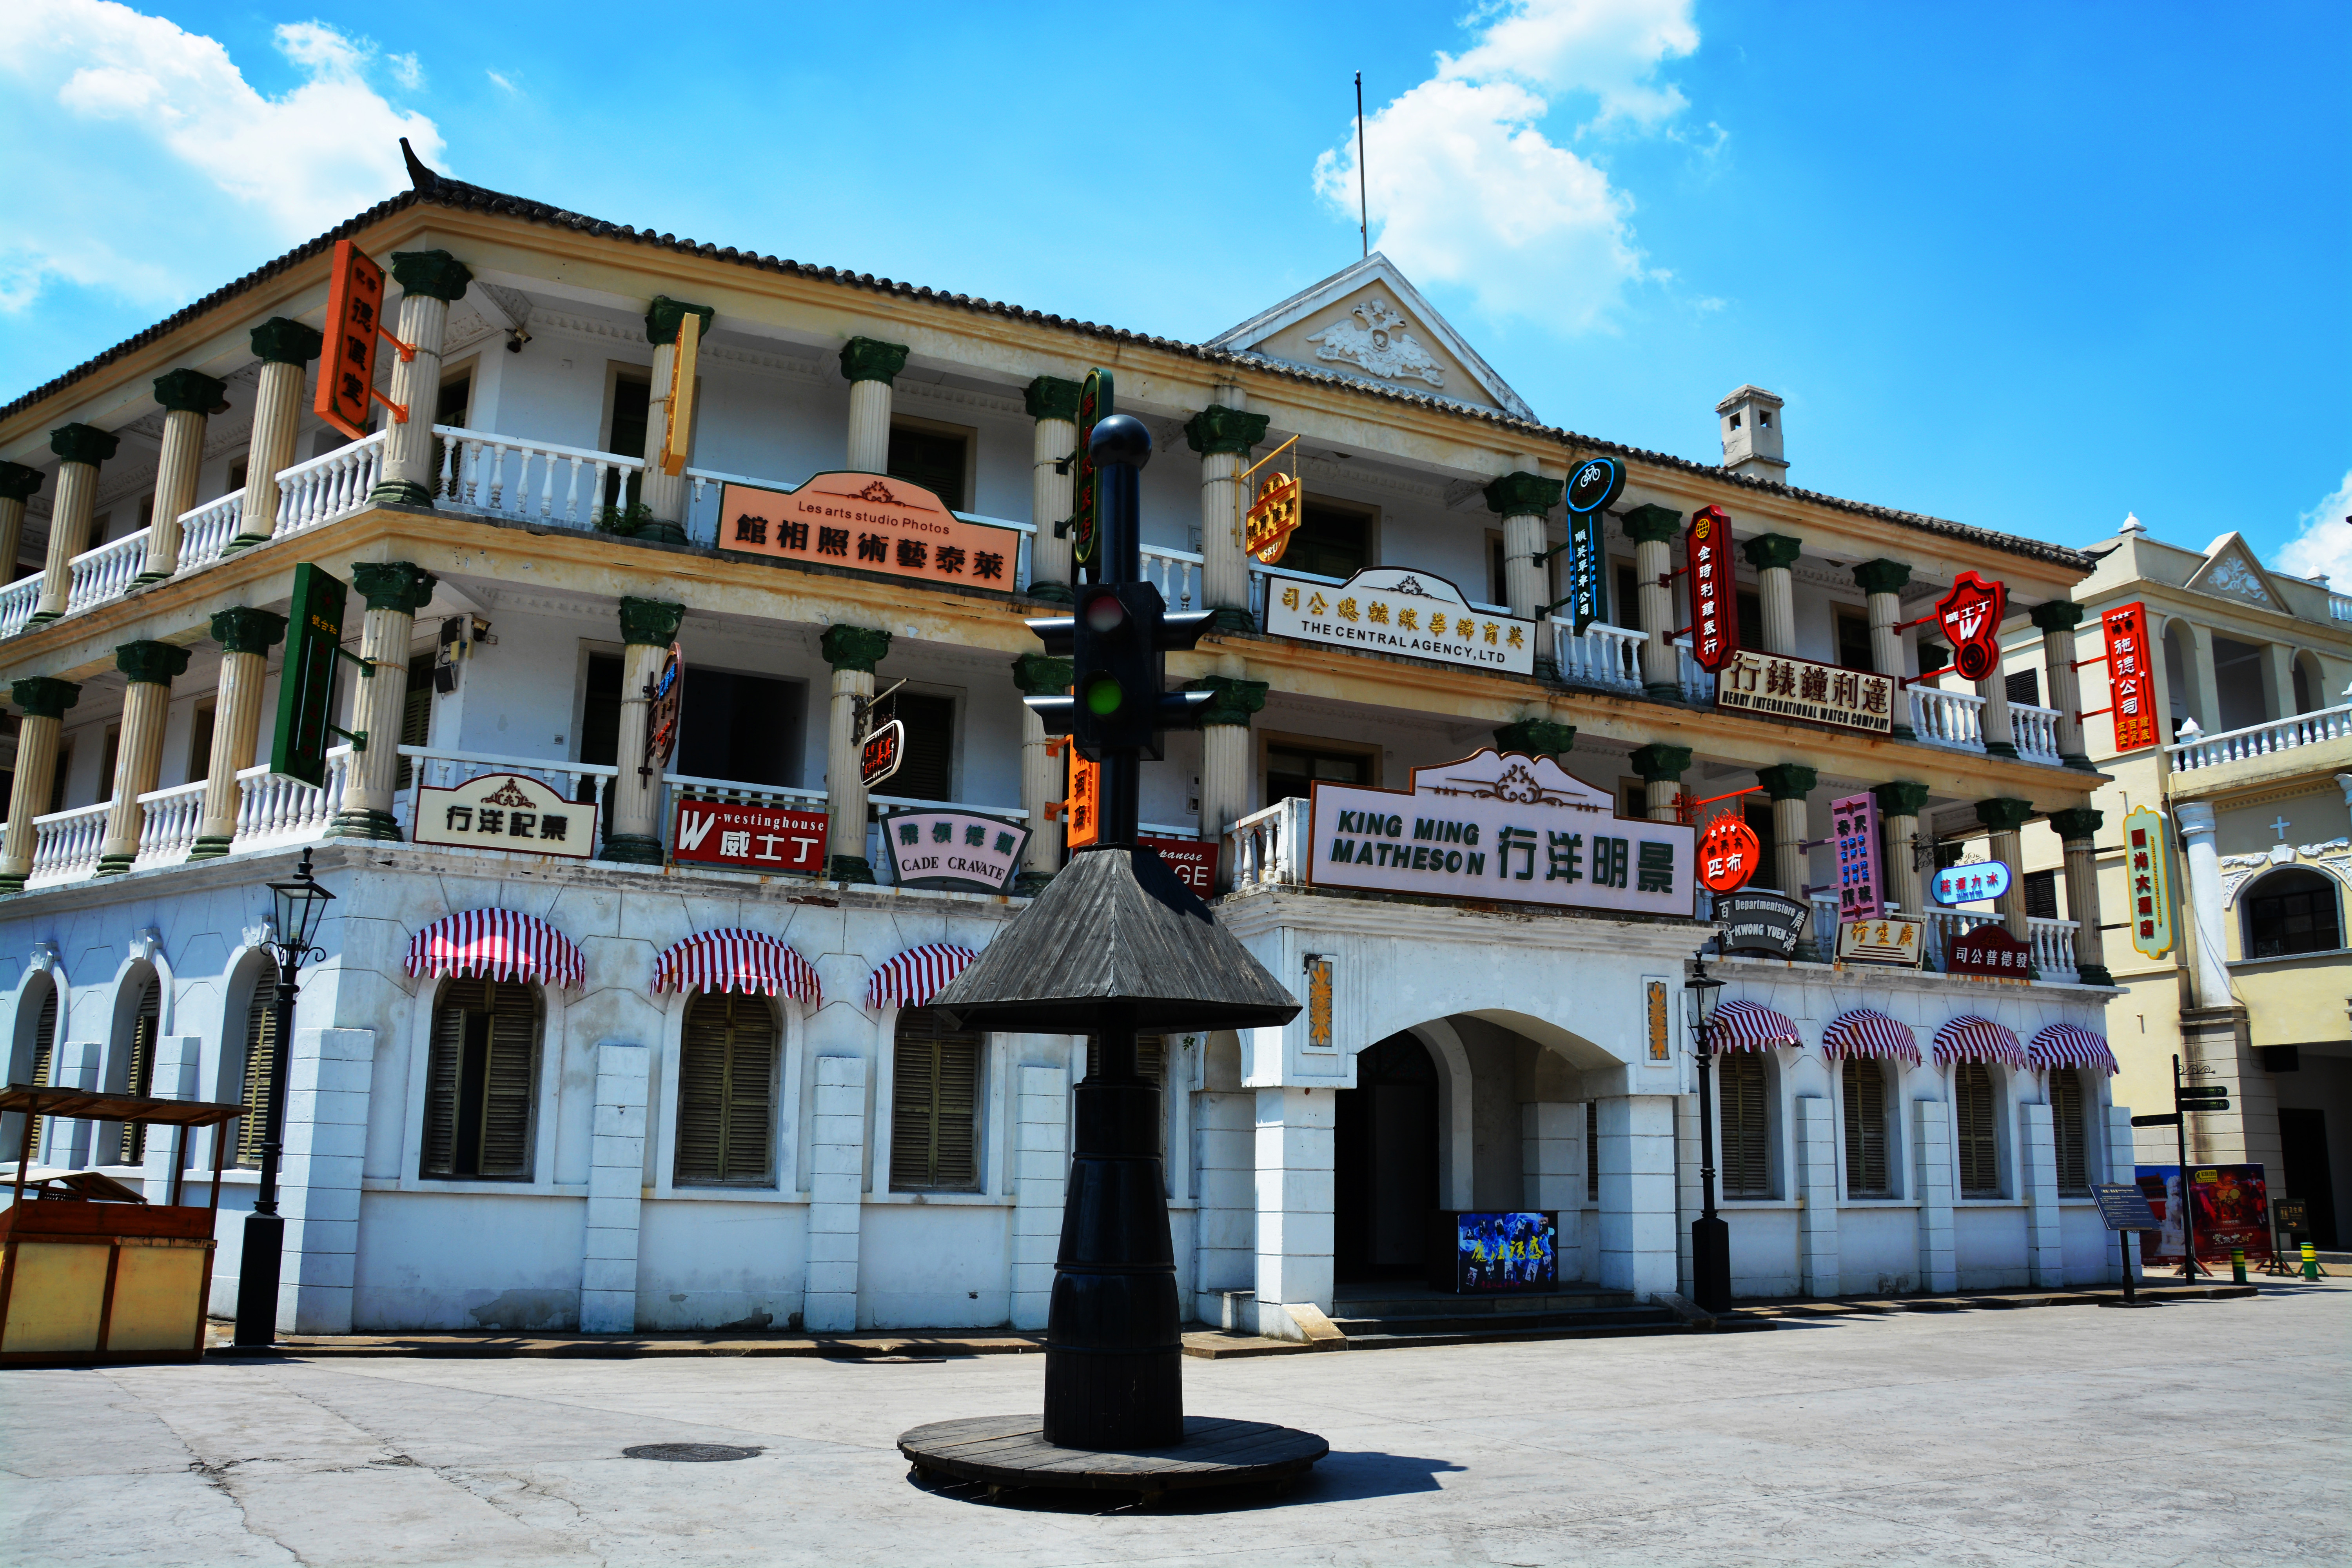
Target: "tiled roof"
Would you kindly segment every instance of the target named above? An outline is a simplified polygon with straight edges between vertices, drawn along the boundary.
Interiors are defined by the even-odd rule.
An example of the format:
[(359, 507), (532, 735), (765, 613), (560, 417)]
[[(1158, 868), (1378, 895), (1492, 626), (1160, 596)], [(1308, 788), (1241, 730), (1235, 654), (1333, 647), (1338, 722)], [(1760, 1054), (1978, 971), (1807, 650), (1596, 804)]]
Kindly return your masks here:
[(1652, 468), (1677, 470), (1763, 494), (1791, 497), (1810, 504), (1886, 521), (1982, 547), (2087, 573), (2093, 562), (2080, 551), (1934, 517), (1841, 498), (1731, 473), (1718, 467), (1616, 443), (1443, 399), (1354, 380), (1251, 354), (1222, 350), (828, 267), (816, 266), (615, 224), (438, 175), (416, 160), (403, 142), (414, 186), (249, 273), (38, 388), (0, 406), (2, 420), (58, 394), (111, 363), (173, 331), (261, 282), (330, 250), (334, 244), (418, 203), (490, 214), (910, 300), (929, 301), (1214, 363), (1241, 365), (1302, 383), (1332, 386), (1360, 395), (1430, 409), (1562, 444), (1583, 455), (1617, 455)]

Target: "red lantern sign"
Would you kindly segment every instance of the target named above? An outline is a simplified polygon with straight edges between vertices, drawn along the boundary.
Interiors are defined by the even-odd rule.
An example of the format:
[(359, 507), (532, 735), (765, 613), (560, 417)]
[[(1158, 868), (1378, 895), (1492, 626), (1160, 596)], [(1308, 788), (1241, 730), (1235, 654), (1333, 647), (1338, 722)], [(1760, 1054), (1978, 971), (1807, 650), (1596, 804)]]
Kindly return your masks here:
[(315, 410), (323, 420), (354, 440), (364, 437), (374, 375), (384, 291), (384, 270), (349, 239), (337, 241), (333, 253), (322, 363), (315, 395)]
[(2120, 754), (2157, 744), (2158, 738), (2147, 638), (2144, 603), (2137, 602), (2105, 611), (2101, 618), (2105, 645), (2115, 749)]
[(1687, 568), (1691, 592), (1693, 647), (1696, 662), (1709, 674), (1721, 671), (1738, 651), (1738, 618), (1731, 531), (1728, 516), (1719, 507), (1706, 506), (1693, 514), (1686, 541)]
[(1953, 667), (1964, 679), (1973, 681), (1985, 679), (2000, 668), (1999, 632), (2005, 616), (2006, 592), (2002, 582), (1987, 582), (1972, 570), (1958, 574), (1951, 592), (1937, 605), (1937, 620), (1953, 650)]
[(1735, 890), (1748, 882), (1759, 867), (1761, 847), (1759, 838), (1738, 814), (1727, 812), (1717, 817), (1702, 834), (1696, 848), (1700, 880), (1711, 892), (1725, 893)]

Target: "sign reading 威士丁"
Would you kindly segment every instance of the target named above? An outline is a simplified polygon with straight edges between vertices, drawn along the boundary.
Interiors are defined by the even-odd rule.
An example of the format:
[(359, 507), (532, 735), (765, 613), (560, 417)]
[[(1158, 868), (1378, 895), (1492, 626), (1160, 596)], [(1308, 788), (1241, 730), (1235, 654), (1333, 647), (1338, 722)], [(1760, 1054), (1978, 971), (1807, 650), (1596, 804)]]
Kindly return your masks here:
[(1267, 577), (1265, 630), (1273, 635), (1520, 674), (1533, 673), (1536, 624), (1498, 612), (1475, 611), (1454, 584), (1429, 573), (1402, 568), (1371, 568), (1358, 572), (1343, 585), (1271, 574)]
[(672, 844), (672, 861), (763, 871), (814, 875), (822, 868), (828, 818), (824, 812), (751, 803), (719, 801), (683, 796), (676, 804)]
[(1841, 729), (1886, 733), (1892, 731), (1895, 685), (1888, 676), (1841, 668), (1793, 657), (1738, 648), (1717, 677), (1717, 706), (1779, 715)]
[(1401, 792), (1318, 783), (1314, 786), (1307, 879), (1315, 886), (1686, 916), (1693, 905), (1694, 830), (1688, 826), (1616, 817), (1611, 795), (1568, 774), (1553, 759), (1486, 750), (1455, 763), (1413, 771), (1412, 789)]

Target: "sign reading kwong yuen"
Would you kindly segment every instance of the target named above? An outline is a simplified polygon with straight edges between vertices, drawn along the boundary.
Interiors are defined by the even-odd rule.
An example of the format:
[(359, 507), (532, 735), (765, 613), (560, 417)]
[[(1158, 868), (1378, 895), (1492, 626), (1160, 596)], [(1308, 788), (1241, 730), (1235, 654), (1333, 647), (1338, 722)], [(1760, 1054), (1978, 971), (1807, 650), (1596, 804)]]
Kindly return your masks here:
[(1532, 674), (1536, 624), (1498, 612), (1475, 611), (1454, 583), (1427, 572), (1399, 567), (1360, 570), (1343, 584), (1267, 574), (1265, 628), (1269, 634), (1472, 667)]
[(1553, 759), (1486, 750), (1455, 763), (1413, 770), (1411, 790), (1399, 792), (1318, 783), (1313, 788), (1308, 880), (1316, 886), (1688, 917), (1693, 906), (1694, 829), (1686, 825), (1618, 818), (1610, 795), (1568, 774)]

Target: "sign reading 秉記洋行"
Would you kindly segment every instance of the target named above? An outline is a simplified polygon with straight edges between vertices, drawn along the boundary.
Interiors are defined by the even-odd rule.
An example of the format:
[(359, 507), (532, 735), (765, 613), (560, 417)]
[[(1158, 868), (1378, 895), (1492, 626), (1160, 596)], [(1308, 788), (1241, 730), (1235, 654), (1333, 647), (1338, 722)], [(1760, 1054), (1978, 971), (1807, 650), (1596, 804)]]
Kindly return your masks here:
[(1009, 885), (1016, 873), (1030, 830), (1021, 826), (970, 813), (948, 811), (898, 813), (883, 818), (882, 832), (889, 844), (898, 885), (959, 891), (1000, 892)]
[(1790, 656), (1738, 648), (1717, 677), (1717, 707), (1778, 715), (1843, 730), (1886, 733), (1892, 730), (1895, 688), (1891, 677), (1845, 668)]
[(413, 840), (417, 843), (488, 849), (530, 855), (585, 858), (592, 854), (595, 805), (568, 801), (557, 789), (537, 779), (514, 773), (479, 775), (453, 787), (418, 786)]
[(1686, 825), (1618, 818), (1611, 795), (1570, 775), (1552, 759), (1487, 750), (1453, 763), (1413, 770), (1412, 789), (1401, 792), (1316, 783), (1313, 795), (1307, 880), (1317, 886), (1681, 916), (1692, 912), (1695, 832)]
[(1475, 611), (1452, 582), (1426, 572), (1400, 568), (1371, 568), (1359, 572), (1343, 585), (1267, 574), (1265, 629), (1270, 634), (1356, 648), (1523, 674), (1533, 673), (1536, 624), (1498, 612)]
[(2132, 939), (2136, 951), (2148, 958), (2161, 958), (2171, 952), (2175, 942), (2171, 847), (2168, 821), (2162, 814), (2140, 805), (2127, 815), (2123, 825)]
[(1010, 591), (1017, 565), (1020, 534), (1011, 529), (961, 520), (929, 490), (900, 479), (857, 471), (818, 474), (796, 489), (784, 492), (739, 484), (724, 485), (717, 543), (725, 550), (844, 567), (933, 582)]
[(674, 863), (709, 865), (760, 871), (814, 875), (822, 869), (828, 817), (824, 811), (786, 807), (751, 802), (731, 802), (681, 796), (675, 805), (671, 858)]

